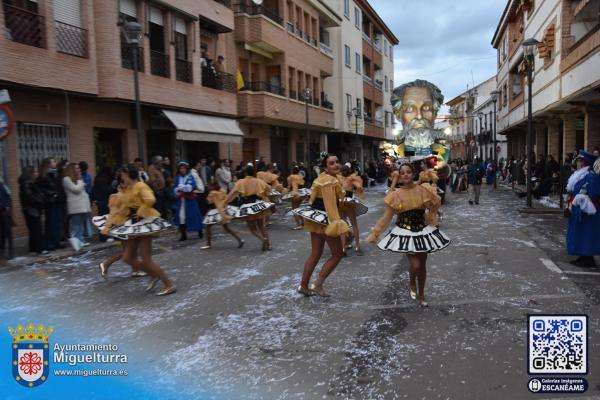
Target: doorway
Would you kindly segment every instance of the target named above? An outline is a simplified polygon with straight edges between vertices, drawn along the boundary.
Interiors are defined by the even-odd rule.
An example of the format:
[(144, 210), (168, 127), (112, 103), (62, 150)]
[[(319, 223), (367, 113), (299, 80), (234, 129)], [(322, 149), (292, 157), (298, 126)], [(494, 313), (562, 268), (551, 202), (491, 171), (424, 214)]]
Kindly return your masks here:
[(254, 139), (244, 138), (243, 141), (242, 150), (243, 160), (244, 164), (249, 162), (253, 162), (256, 158), (258, 145), (258, 140)]
[(122, 143), (124, 130), (97, 128), (94, 133), (95, 161), (96, 168), (98, 172), (103, 167), (109, 167), (111, 168), (122, 165), (123, 161), (123, 148)]

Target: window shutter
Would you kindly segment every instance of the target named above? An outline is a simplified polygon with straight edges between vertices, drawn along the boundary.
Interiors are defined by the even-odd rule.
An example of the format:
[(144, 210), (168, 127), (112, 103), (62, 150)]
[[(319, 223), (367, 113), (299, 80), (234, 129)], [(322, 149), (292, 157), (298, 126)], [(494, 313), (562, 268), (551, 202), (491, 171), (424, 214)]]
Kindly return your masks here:
[(137, 8), (135, 0), (120, 0), (119, 9), (120, 13), (127, 15), (131, 17), (137, 18)]
[(164, 25), (163, 16), (162, 10), (159, 9), (154, 7), (150, 7), (150, 22), (155, 24), (158, 25), (162, 26)]
[(181, 18), (177, 17), (175, 19), (175, 32), (177, 32), (186, 35), (187, 33), (187, 24), (185, 20)]
[(71, 25), (82, 28), (81, 7), (80, 0), (54, 0), (54, 17), (56, 21)]

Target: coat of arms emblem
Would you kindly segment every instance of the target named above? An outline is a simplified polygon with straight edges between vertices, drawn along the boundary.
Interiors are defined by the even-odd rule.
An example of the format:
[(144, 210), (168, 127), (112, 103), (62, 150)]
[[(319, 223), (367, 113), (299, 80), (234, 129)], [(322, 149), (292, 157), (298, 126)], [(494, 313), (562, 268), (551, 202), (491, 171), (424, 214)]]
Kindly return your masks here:
[(53, 333), (53, 328), (40, 325), (36, 327), (31, 323), (25, 327), (21, 325), (17, 325), (16, 329), (9, 327), (9, 332), (13, 336), (12, 351), (12, 371), (14, 379), (20, 384), (26, 387), (31, 387), (39, 386), (47, 380), (49, 376), (49, 364), (50, 362), (48, 337)]

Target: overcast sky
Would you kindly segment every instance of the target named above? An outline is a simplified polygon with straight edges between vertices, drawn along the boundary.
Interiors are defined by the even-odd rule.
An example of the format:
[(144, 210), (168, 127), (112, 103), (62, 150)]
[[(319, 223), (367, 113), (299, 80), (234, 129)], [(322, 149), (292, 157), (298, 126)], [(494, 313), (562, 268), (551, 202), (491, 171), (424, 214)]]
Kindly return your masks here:
[(506, 0), (424, 0), (420, 1), (396, 0), (370, 0), (369, 2), (400, 41), (394, 50), (394, 59), (395, 63), (394, 86), (417, 79), (425, 79), (437, 85), (442, 91), (446, 102), (465, 91), (468, 84), (470, 88), (496, 74), (496, 53), (490, 43), (503, 10), (506, 4)]

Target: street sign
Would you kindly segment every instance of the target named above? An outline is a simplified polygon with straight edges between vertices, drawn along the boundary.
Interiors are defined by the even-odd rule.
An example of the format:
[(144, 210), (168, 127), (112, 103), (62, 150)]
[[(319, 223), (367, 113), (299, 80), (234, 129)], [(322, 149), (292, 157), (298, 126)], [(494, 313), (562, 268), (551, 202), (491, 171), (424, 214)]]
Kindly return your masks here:
[(0, 90), (0, 104), (7, 103), (11, 101), (10, 96), (8, 90), (4, 89)]
[(5, 138), (9, 136), (12, 130), (13, 126), (13, 116), (11, 108), (7, 105), (3, 104), (0, 104), (0, 141), (4, 140)]

